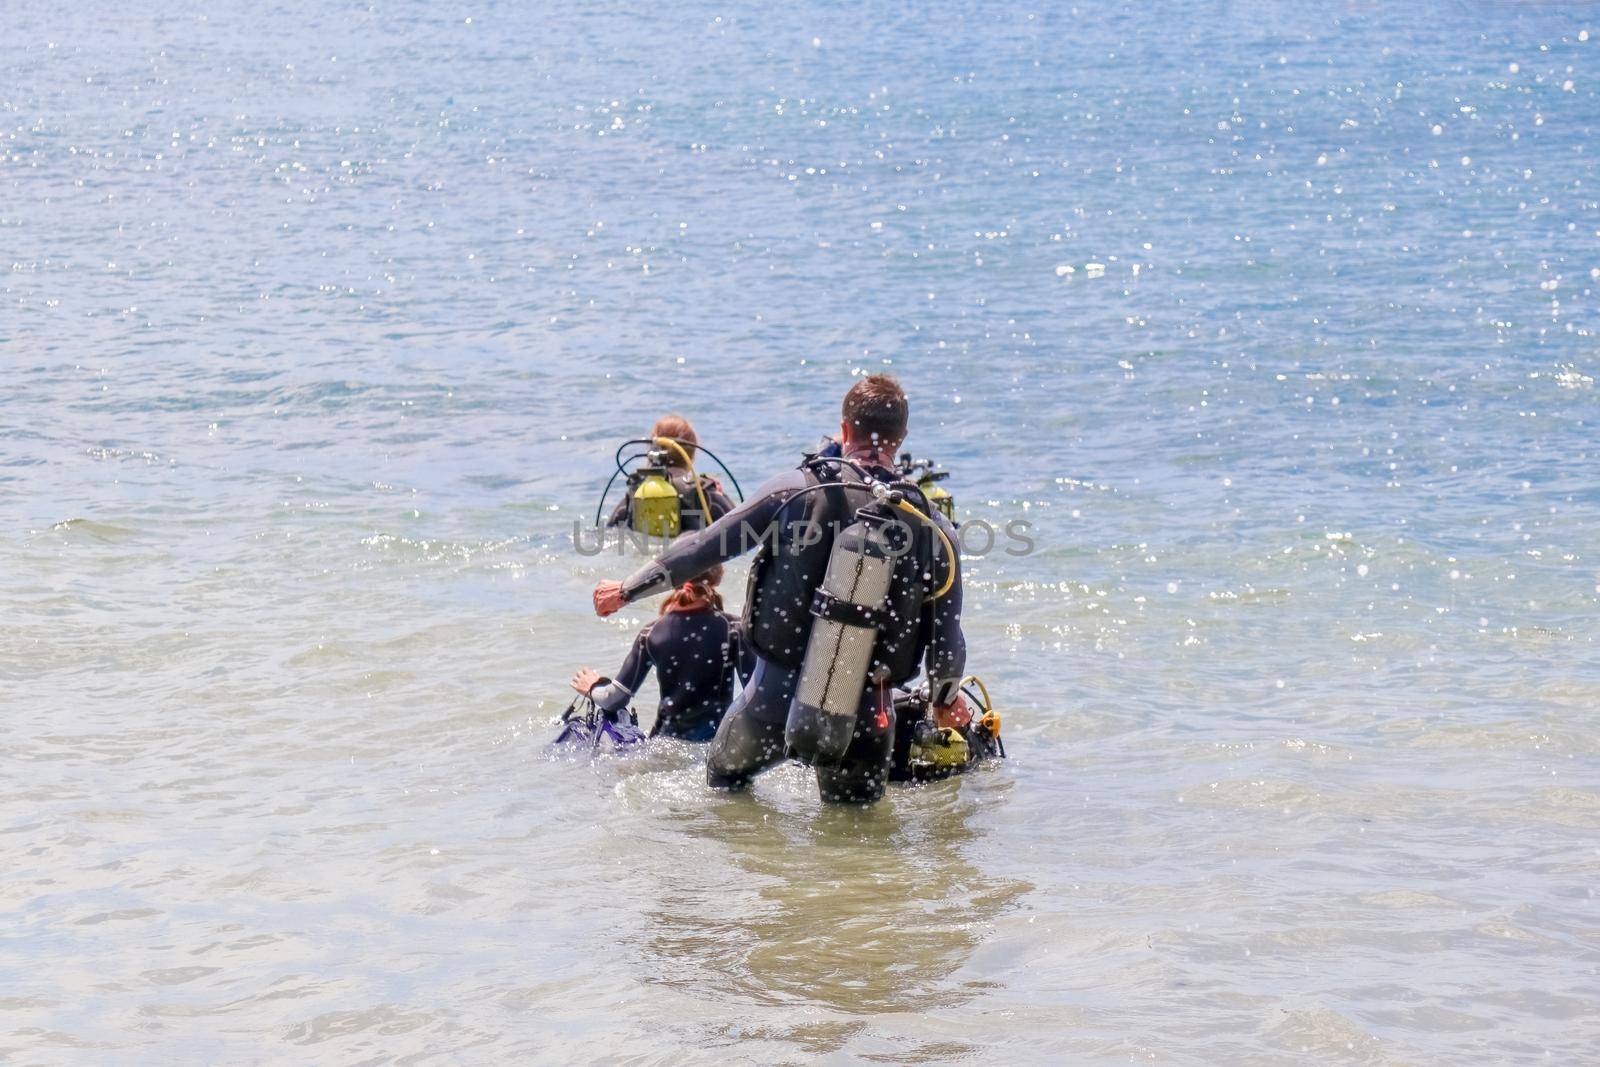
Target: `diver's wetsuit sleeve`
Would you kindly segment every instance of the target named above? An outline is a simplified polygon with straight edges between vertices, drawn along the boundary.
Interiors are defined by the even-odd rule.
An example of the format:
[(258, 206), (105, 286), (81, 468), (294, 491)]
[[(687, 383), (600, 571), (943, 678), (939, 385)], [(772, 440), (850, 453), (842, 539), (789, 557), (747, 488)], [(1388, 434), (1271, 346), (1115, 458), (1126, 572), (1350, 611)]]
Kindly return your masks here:
[[(941, 584), (950, 573), (947, 568), (954, 568), (954, 579), (948, 593), (933, 604), (932, 631), (925, 658), (925, 668), (931, 696), (936, 707), (948, 704), (959, 692), (961, 679), (965, 673), (966, 647), (961, 621), (963, 593), (959, 557), (949, 559), (942, 540), (936, 549), (938, 561), (946, 563), (946, 567), (935, 566), (935, 576)], [(952, 545), (958, 543), (955, 532), (941, 514), (934, 518)]]
[(605, 684), (596, 685), (589, 694), (594, 703), (605, 711), (614, 712), (627, 705), (647, 676), (652, 665), (648, 644), (650, 627), (646, 626), (636, 637), (622, 666), (615, 677)]
[(700, 531), (680, 536), (667, 551), (624, 581), (621, 592), (625, 603), (667, 591), (703, 573), (711, 567), (745, 553), (758, 545), (786, 500), (807, 484), (804, 471), (797, 469), (779, 475), (765, 483), (752, 498)]

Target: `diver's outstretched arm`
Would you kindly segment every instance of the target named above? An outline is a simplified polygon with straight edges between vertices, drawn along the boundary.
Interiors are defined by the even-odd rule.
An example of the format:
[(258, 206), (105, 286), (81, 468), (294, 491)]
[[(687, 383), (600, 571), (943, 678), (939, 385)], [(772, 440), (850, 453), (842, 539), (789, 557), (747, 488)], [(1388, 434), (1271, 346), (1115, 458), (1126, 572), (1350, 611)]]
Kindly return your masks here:
[(647, 641), (650, 627), (646, 626), (636, 637), (622, 666), (615, 677), (606, 683), (594, 686), (588, 694), (597, 706), (608, 712), (618, 711), (629, 703), (648, 674), (652, 664)]
[(760, 543), (786, 500), (807, 484), (804, 472), (797, 468), (771, 479), (750, 499), (702, 530), (682, 536), (660, 556), (621, 583), (601, 583), (595, 590), (595, 611), (603, 617), (638, 599), (666, 592), (703, 573), (711, 567), (749, 551)]

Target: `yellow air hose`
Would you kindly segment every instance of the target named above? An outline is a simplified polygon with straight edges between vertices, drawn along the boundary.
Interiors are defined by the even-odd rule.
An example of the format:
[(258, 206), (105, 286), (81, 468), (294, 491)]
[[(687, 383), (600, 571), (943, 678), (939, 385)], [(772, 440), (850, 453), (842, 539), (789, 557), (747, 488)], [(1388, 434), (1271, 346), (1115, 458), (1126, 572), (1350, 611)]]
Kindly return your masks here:
[(970, 683), (977, 686), (983, 697), (983, 714), (978, 722), (990, 731), (993, 736), (998, 738), (1000, 732), (1001, 722), (999, 714), (994, 711), (991, 697), (983, 681), (975, 675), (966, 675), (958, 682), (958, 687), (964, 687)]
[(953, 585), (956, 572), (957, 555), (954, 546), (939, 525), (927, 515), (906, 501), (900, 500), (897, 505), (902, 510), (917, 517), (932, 527), (939, 537), (945, 548), (950, 562), (944, 582), (938, 591), (933, 594), (930, 600), (936, 600), (947, 594)]
[(665, 437), (657, 437), (653, 440), (658, 446), (671, 448), (683, 459), (696, 492), (702, 511), (704, 525), (709, 526), (713, 520), (713, 516), (699, 478), (694, 469), (692, 458), (679, 442), (671, 438)]
[(961, 679), (958, 685), (963, 687), (970, 683), (977, 686), (983, 696), (983, 708), (985, 712), (992, 711), (992, 699), (983, 681), (975, 675), (967, 675)]

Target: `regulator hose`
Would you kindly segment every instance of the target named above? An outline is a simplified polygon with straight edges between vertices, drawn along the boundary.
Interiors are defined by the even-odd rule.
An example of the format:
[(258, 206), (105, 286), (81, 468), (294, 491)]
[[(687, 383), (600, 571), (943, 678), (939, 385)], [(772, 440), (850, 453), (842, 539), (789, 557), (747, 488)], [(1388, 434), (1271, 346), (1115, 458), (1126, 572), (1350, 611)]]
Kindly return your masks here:
[[(665, 438), (683, 446), (690, 446), (712, 458), (727, 476), (742, 503), (744, 499), (741, 488), (735, 475), (717, 455), (704, 445), (682, 438)], [(639, 438), (622, 442), (616, 450), (616, 461), (619, 465), (625, 461), (621, 457), (623, 451), (631, 445), (655, 446), (664, 438)], [(629, 462), (636, 457), (628, 457)]]
[[(680, 438), (659, 437), (626, 440), (619, 445), (614, 455), (616, 469), (603, 492), (596, 510), (595, 526), (600, 525), (606, 499), (617, 477), (627, 473), (626, 465), (640, 459), (648, 459), (648, 453), (639, 453), (625, 457), (621, 454), (630, 446), (637, 445), (674, 447), (689, 465), (689, 470), (693, 473), (693, 464), (689, 461), (683, 446), (691, 446), (711, 457), (727, 476), (742, 504), (744, 499), (742, 491), (736, 477), (723, 461), (714, 452), (702, 445)], [(707, 525), (711, 521), (709, 509), (696, 478), (696, 488), (700, 495), (702, 507), (705, 511)]]
[(956, 552), (954, 546), (941, 527), (926, 514), (902, 498), (896, 505), (899, 509), (915, 516), (932, 527), (944, 546), (950, 563), (945, 580), (938, 591), (934, 593), (930, 599), (936, 601), (948, 593), (953, 586), (956, 573)]
[(1001, 719), (998, 713), (994, 711), (991, 697), (984, 683), (976, 675), (965, 675), (958, 684), (964, 693), (971, 697), (971, 692), (967, 688), (968, 684), (976, 685), (982, 695), (980, 706), (984, 712), (978, 723), (989, 730), (1001, 758), (1008, 758), (1001, 734)]
[(991, 697), (983, 681), (977, 675), (965, 675), (958, 684), (963, 690), (969, 684), (976, 685), (982, 694), (981, 706), (985, 712), (992, 712), (993, 708)]
[(601, 518), (606, 500), (613, 485), (618, 477), (626, 472), (625, 464), (634, 460), (646, 458), (646, 453), (639, 453), (624, 459), (618, 459), (616, 469), (609, 479), (598, 504), (595, 517), (595, 526), (599, 527), (601, 523)]
[(676, 439), (664, 436), (654, 438), (654, 444), (673, 449), (683, 461), (685, 465), (701, 506), (704, 524), (709, 526), (712, 521), (711, 511), (699, 478), (695, 471), (692, 459), (686, 449)]

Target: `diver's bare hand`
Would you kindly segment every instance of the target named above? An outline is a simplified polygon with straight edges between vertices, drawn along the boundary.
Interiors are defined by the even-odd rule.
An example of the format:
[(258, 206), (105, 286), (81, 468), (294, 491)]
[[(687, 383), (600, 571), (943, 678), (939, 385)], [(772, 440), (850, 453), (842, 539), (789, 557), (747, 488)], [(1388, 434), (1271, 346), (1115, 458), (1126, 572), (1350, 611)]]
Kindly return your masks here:
[(596, 615), (603, 618), (616, 613), (626, 603), (622, 595), (622, 583), (617, 581), (601, 581), (595, 588), (593, 594), (593, 601)]
[(591, 668), (586, 667), (579, 670), (571, 680), (571, 687), (581, 695), (588, 696), (601, 679), (600, 675)]
[(972, 720), (972, 712), (966, 698), (959, 692), (951, 702), (935, 709), (935, 724), (941, 728), (949, 727), (962, 728), (966, 727)]

